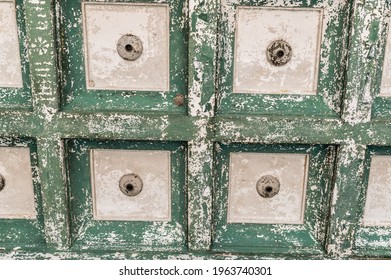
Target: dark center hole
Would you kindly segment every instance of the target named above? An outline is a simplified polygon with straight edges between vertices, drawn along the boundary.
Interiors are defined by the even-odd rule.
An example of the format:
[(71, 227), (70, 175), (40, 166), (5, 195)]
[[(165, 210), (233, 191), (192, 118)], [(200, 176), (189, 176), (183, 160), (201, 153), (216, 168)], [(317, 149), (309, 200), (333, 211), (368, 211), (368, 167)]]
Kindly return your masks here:
[(284, 52), (283, 50), (278, 50), (276, 53), (277, 57), (281, 58), (282, 57), (283, 57), (285, 53)]
[(125, 187), (128, 192), (130, 192), (134, 190), (134, 185), (133, 185), (129, 183), (128, 185), (127, 183)]
[(133, 51), (133, 48), (131, 44), (127, 44), (126, 46), (125, 44), (125, 49), (128, 53), (129, 52)]
[(272, 192), (273, 191), (273, 187), (269, 186), (268, 185), (265, 189), (266, 192)]

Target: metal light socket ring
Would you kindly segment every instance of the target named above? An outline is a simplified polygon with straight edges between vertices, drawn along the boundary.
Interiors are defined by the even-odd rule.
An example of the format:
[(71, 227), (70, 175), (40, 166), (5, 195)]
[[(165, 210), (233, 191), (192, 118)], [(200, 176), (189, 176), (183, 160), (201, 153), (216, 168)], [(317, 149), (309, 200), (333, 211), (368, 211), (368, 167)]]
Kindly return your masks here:
[(276, 40), (271, 43), (267, 48), (266, 53), (267, 59), (272, 65), (277, 66), (282, 66), (286, 64), (291, 60), (292, 54), (292, 48), (286, 41), (282, 40)]
[(257, 181), (256, 188), (259, 195), (265, 198), (269, 198), (273, 197), (279, 192), (280, 188), (280, 184), (279, 180), (275, 177), (270, 175), (267, 175), (263, 176)]
[(121, 177), (120, 181), (119, 182), (119, 187), (122, 193), (128, 196), (132, 197), (137, 195), (142, 191), (143, 187), (143, 183), (140, 177), (136, 174), (131, 173), (133, 174), (127, 174)]
[(141, 55), (143, 51), (143, 46), (142, 42), (139, 37), (136, 36), (131, 34), (128, 34), (123, 36), (118, 40), (117, 45), (117, 51), (120, 56), (124, 59), (126, 60), (133, 61), (139, 58)]

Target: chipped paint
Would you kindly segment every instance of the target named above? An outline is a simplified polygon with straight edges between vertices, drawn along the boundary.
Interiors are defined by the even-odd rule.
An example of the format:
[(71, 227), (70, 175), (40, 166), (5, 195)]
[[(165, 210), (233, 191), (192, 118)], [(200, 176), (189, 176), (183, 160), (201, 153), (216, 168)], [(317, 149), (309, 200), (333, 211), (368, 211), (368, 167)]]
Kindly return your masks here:
[[(185, 146), (176, 142), (166, 142), (102, 141), (70, 140), (65, 143), (68, 151), (67, 169), (70, 197), (71, 241), (71, 249), (86, 250), (103, 247), (115, 249), (126, 245), (127, 250), (151, 251), (156, 249), (164, 251), (181, 251), (185, 245), (185, 225), (184, 199), (185, 195), (184, 182)], [(130, 198), (122, 194), (118, 187), (118, 176), (129, 171), (137, 173), (143, 179), (144, 189), (138, 196)], [(159, 168), (166, 165), (165, 173)], [(90, 170), (90, 164), (94, 167), (92, 174)], [(137, 199), (133, 203), (131, 199)]]
[[(234, 68), (238, 66), (234, 62), (234, 55), (235, 37), (238, 36), (236, 26), (236, 19), (239, 6), (249, 7), (255, 4), (263, 8), (267, 7), (272, 10), (291, 11), (296, 8), (307, 9), (309, 4), (305, 1), (272, 1), (258, 5), (252, 1), (223, 0), (221, 5), (222, 23), (220, 30), (226, 36), (220, 36), (220, 42), (219, 59), (220, 63), (219, 74), (218, 112), (239, 114), (243, 113), (269, 115), (275, 114), (284, 115), (326, 115), (332, 117), (340, 114), (340, 106), (343, 84), (343, 73), (345, 66), (345, 55), (343, 51), (347, 43), (348, 33), (347, 23), (348, 5), (347, 1), (316, 1), (310, 4), (311, 9), (322, 9), (323, 15), (321, 49), (318, 59), (320, 59), (318, 84), (316, 96), (305, 96), (305, 101), (297, 100), (282, 100), (284, 96), (273, 94), (277, 92), (280, 85), (273, 87), (273, 83), (267, 86), (267, 78), (262, 86), (265, 90), (259, 88), (254, 91), (264, 94), (246, 94), (246, 90), (237, 91), (233, 94)], [(291, 90), (298, 94), (309, 94), (302, 88)], [(260, 78), (256, 80), (259, 84)], [(252, 84), (257, 83), (251, 80)]]
[[(333, 148), (324, 146), (279, 145), (246, 144), (230, 143), (217, 145), (216, 171), (217, 177), (214, 195), (215, 201), (214, 209), (216, 218), (214, 220), (214, 231), (212, 249), (216, 251), (223, 251), (261, 253), (274, 253), (289, 252), (313, 254), (321, 252), (325, 239), (327, 211), (329, 203), (327, 198), (330, 193), (331, 183), (330, 176), (333, 163)], [(246, 192), (251, 186), (245, 183), (258, 173), (262, 175), (265, 164), (259, 165), (260, 169), (256, 170), (257, 164), (252, 164), (252, 169), (242, 167), (233, 173), (237, 176), (243, 176), (248, 173), (249, 179), (243, 178), (232, 182), (231, 167), (238, 162), (237, 158), (242, 159), (258, 156), (258, 157), (278, 154), (280, 161), (287, 153), (298, 154), (308, 154), (308, 180), (302, 178), (299, 173), (307, 173), (303, 170), (294, 172), (302, 183), (296, 182), (295, 187), (301, 184), (305, 181), (308, 185), (305, 202), (302, 224), (296, 220), (300, 219), (300, 201), (294, 205), (288, 204), (281, 209), (276, 206), (273, 211), (282, 211), (280, 216), (273, 218), (273, 214), (260, 214), (262, 218), (256, 220), (252, 216), (257, 215), (257, 211), (250, 206), (240, 207), (237, 211), (249, 211), (247, 217), (238, 219), (236, 214), (234, 221), (227, 223), (229, 212), (233, 212), (228, 204), (236, 201), (231, 196), (228, 200), (229, 192), (232, 192), (230, 184), (244, 185), (236, 191), (239, 197), (243, 197), (238, 191)], [(299, 210), (294, 216), (293, 221), (283, 213), (286, 208), (292, 209), (297, 206)], [(303, 194), (303, 190), (295, 189), (297, 195)], [(312, 189), (314, 185), (319, 187), (320, 191)], [(254, 201), (247, 198), (244, 203)], [(278, 168), (273, 175), (278, 176)], [(319, 175), (326, 176), (322, 179)], [(288, 176), (293, 178), (294, 174)], [(262, 203), (259, 200), (256, 204)], [(290, 199), (288, 197), (280, 199)], [(251, 176), (249, 170), (252, 170)]]
[[(66, 110), (75, 111), (130, 111), (137, 112), (148, 110), (159, 112), (184, 114), (187, 106), (176, 106), (173, 100), (177, 94), (187, 95), (187, 42), (188, 26), (183, 23), (188, 23), (187, 2), (178, 0), (164, 1), (154, 1), (147, 3), (91, 3), (83, 3), (84, 13), (82, 7), (82, 1), (66, 1), (57, 1), (58, 11), (58, 18), (59, 44), (64, 45), (58, 54), (61, 58), (62, 102), (61, 106)], [(143, 40), (144, 50), (140, 58), (135, 61), (126, 61), (117, 54), (117, 42), (121, 36), (132, 32)], [(98, 22), (102, 12), (111, 14)], [(127, 22), (129, 15), (136, 21)], [(113, 28), (117, 29), (116, 33), (109, 31)], [(114, 75), (116, 78), (107, 78)]]
[[(81, 1), (16, 0), (16, 7), (23, 82), (23, 89), (0, 88), (0, 120), (1, 146), (27, 146), (31, 149), (37, 220), (7, 223), (0, 221), (0, 259), (288, 259), (311, 259), (382, 257), (391, 257), (390, 232), (387, 227), (362, 227), (362, 216), (365, 203), (366, 183), (362, 179), (368, 172), (366, 150), (378, 147), (391, 146), (390, 103), (385, 97), (378, 97), (388, 18), (387, 1), (304, 1), (282, 0), (269, 1), (235, 0), (145, 1), (149, 4), (169, 5), (170, 11), (170, 90), (154, 92), (86, 90), (85, 83)], [(233, 43), (235, 28), (235, 13), (237, 5), (320, 9), (324, 11), (318, 86), (317, 96), (232, 95)], [(106, 144), (115, 143), (111, 148), (138, 149), (128, 143), (144, 142), (153, 143), (162, 149), (164, 143), (179, 144), (170, 152), (180, 154), (181, 168), (173, 195), (181, 208), (173, 222), (152, 222), (148, 225), (110, 224), (107, 220), (97, 224), (92, 218), (90, 188), (81, 188), (80, 195), (75, 195), (75, 187), (68, 182), (76, 174), (87, 176), (90, 171), (80, 172), (77, 164), (70, 170), (69, 155), (73, 155), (72, 162), (87, 162), (88, 145), (77, 150), (69, 145), (70, 141), (82, 141)], [(309, 181), (304, 225), (267, 225), (261, 230), (251, 225), (238, 225), (233, 235), (224, 215), (226, 197), (219, 192), (219, 175), (228, 173), (228, 167), (215, 160), (223, 152), (222, 147), (258, 145), (280, 147), (282, 142), (287, 146), (322, 147), (310, 166), (322, 181)], [(177, 94), (185, 95), (185, 106), (175, 106), (174, 99)], [(269, 241), (273, 248), (263, 246)], [(302, 152), (311, 152), (307, 147)], [(84, 201), (74, 202), (81, 197)]]

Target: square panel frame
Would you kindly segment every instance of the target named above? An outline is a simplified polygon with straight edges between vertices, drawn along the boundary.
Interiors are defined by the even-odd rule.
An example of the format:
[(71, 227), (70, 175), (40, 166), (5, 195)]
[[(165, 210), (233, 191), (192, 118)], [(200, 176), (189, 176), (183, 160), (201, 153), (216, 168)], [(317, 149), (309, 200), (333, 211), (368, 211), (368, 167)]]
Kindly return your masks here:
[[(129, 5), (126, 3), (122, 3), (116, 2), (111, 5), (109, 3), (82, 2), (83, 28), (83, 40), (85, 59), (85, 70), (87, 81), (86, 90), (108, 90), (131, 91), (157, 91), (164, 92), (169, 91), (169, 62), (170, 54), (169, 56), (170, 20), (169, 5), (165, 4), (150, 4), (136, 3)], [(164, 21), (166, 26), (166, 34), (158, 34), (168, 40), (165, 45), (159, 45), (162, 49), (167, 48), (167, 55), (164, 60), (165, 66), (163, 71), (167, 71), (167, 75), (160, 73), (161, 76), (166, 76), (167, 80), (164, 86), (166, 89), (126, 89), (123, 85), (116, 88), (112, 86), (103, 86), (101, 87), (97, 86), (93, 79), (93, 66), (92, 68), (93, 60), (92, 49), (88, 49), (95, 44), (91, 44), (91, 37), (97, 36), (91, 31), (101, 26), (94, 26), (88, 17), (93, 17), (93, 11), (89, 10), (90, 9), (106, 7), (104, 6), (109, 5), (111, 6), (111, 8), (115, 7), (122, 12), (131, 7), (132, 9), (139, 8), (144, 8), (148, 7), (150, 10), (158, 8), (166, 10), (164, 12), (166, 17)], [(118, 57), (122, 62), (125, 60), (127, 64), (132, 63), (137, 63), (138, 58), (133, 62)], [(144, 38), (149, 36), (142, 36), (142, 34), (138, 34), (137, 38), (142, 37)], [(156, 33), (156, 30), (147, 30), (153, 34)], [(152, 76), (145, 84), (148, 86), (149, 81), (153, 80)], [(107, 25), (102, 27), (107, 31)], [(128, 70), (133, 70), (130, 66)], [(110, 76), (115, 76), (115, 74), (111, 74)], [(104, 14), (107, 10), (103, 10)], [(150, 17), (149, 13), (146, 17)], [(156, 73), (159, 73), (155, 68)], [(117, 55), (119, 54), (117, 50)], [(136, 73), (137, 69), (135, 69)]]
[[(23, 0), (15, 0), (14, 2), (15, 6), (19, 46), (20, 58), (21, 62), (22, 80), (23, 85), (21, 88), (5, 87), (0, 87), (0, 108), (6, 109), (12, 109), (25, 110), (32, 111), (32, 93), (30, 77), (30, 68), (28, 44), (28, 34), (30, 30), (26, 24), (26, 15), (24, 6), (25, 4)], [(30, 45), (29, 47), (38, 47), (36, 46)]]
[[(347, 45), (346, 37), (348, 33), (348, 28), (345, 19), (349, 12), (349, 4), (336, 1), (329, 7), (325, 1), (319, 0), (310, 4), (306, 1), (297, 1), (293, 4), (282, 6), (273, 3), (265, 4), (250, 0), (230, 1), (222, 5), (222, 15), (220, 32), (219, 69), (220, 74), (217, 106), (216, 110), (218, 114), (282, 115), (319, 116), (334, 118), (339, 118), (344, 84), (345, 57), (341, 50)], [(233, 93), (233, 75), (234, 69), (233, 60), (235, 40), (235, 22), (233, 22), (238, 6), (242, 7), (294, 9), (312, 8), (323, 9), (324, 17), (320, 55), (317, 95), (276, 94)]]
[(28, 250), (45, 246), (44, 223), (44, 218), (42, 202), (42, 198), (39, 175), (39, 172), (37, 149), (36, 141), (28, 138), (20, 138), (16, 139), (12, 138), (2, 139), (0, 146), (3, 147), (28, 147), (30, 151), (30, 157), (34, 194), (36, 213), (36, 219), (17, 219), (11, 218), (5, 219), (0, 219), (0, 248), (12, 248), (17, 247)]
[[(89, 112), (96, 111), (139, 112), (155, 112), (179, 114), (185, 114), (187, 109), (185, 105), (176, 105), (174, 101), (175, 96), (182, 95), (186, 98), (188, 90), (187, 76), (188, 70), (187, 50), (188, 46), (188, 37), (187, 14), (183, 14), (187, 3), (179, 0), (171, 0), (157, 3), (153, 0), (133, 1), (113, 1), (102, 3), (101, 1), (65, 0), (58, 3), (60, 13), (58, 21), (58, 43), (61, 47), (58, 53), (60, 67), (59, 78), (61, 82), (61, 109), (65, 111), (85, 111)], [(170, 87), (169, 91), (103, 90), (94, 90), (86, 88), (85, 49), (83, 41), (83, 23), (82, 4), (87, 2), (102, 5), (128, 4), (143, 5), (169, 5), (170, 22), (169, 27), (170, 32), (169, 45), (169, 81)]]
[[(219, 252), (268, 253), (286, 253), (317, 254), (325, 252), (326, 229), (333, 172), (333, 165), (335, 154), (335, 147), (326, 145), (298, 145), (278, 144), (274, 145), (252, 144), (242, 144), (236, 143), (228, 144), (216, 143), (215, 152), (216, 164), (215, 168), (214, 207), (212, 250)], [(308, 154), (308, 169), (306, 197), (303, 224), (265, 224), (243, 223), (227, 223), (228, 191), (229, 171), (225, 166), (229, 166), (229, 156), (231, 152)]]
[[(236, 152), (230, 153), (229, 179), (228, 202), (228, 206), (231, 204), (231, 207), (228, 207), (227, 217), (227, 223), (247, 223), (270, 224), (300, 224), (304, 222), (304, 217), (305, 201), (307, 185), (308, 163), (308, 155), (288, 153), (250, 153), (242, 152), (236, 153)], [(301, 177), (303, 181), (299, 186), (300, 193), (299, 197), (301, 198), (300, 208), (300, 212), (299, 217), (296, 217), (296, 219), (290, 218), (290, 222), (284, 222), (280, 221), (272, 223), (271, 220), (275, 220), (277, 217), (275, 216), (269, 219), (265, 217), (258, 219), (254, 217), (236, 217), (237, 221), (233, 221), (235, 218), (232, 218), (231, 213), (235, 208), (233, 204), (235, 200), (234, 197), (233, 192), (240, 195), (238, 191), (241, 187), (236, 186), (240, 183), (236, 179), (236, 184), (232, 184), (233, 177), (233, 157), (238, 155), (242, 155), (249, 161), (254, 163), (254, 159), (250, 159), (251, 156), (258, 157), (263, 156), (276, 157), (276, 161), (283, 160), (277, 158), (277, 155), (287, 158), (292, 157), (290, 158), (296, 157), (299, 155), (304, 159), (303, 172)], [(267, 170), (267, 175), (276, 176), (273, 174), (273, 170)], [(265, 170), (260, 170), (259, 175), (265, 176)], [(277, 179), (279, 183), (285, 185), (281, 182), (279, 182), (283, 179), (279, 176)], [(256, 190), (254, 187), (254, 195), (259, 194), (258, 189)], [(256, 164), (261, 164), (262, 160), (258, 160)], [(246, 180), (242, 175), (240, 181)], [(278, 193), (280, 198), (283, 193), (278, 192)], [(273, 200), (272, 196), (266, 200)], [(294, 165), (300, 166), (296, 161)], [(267, 203), (264, 197), (261, 199)], [(262, 211), (258, 211), (257, 214), (259, 215)], [(255, 186), (259, 184), (257, 183), (252, 185)], [(277, 169), (281, 167), (277, 165)], [(251, 199), (248, 196), (247, 199)], [(255, 165), (250, 163), (250, 165)], [(236, 189), (234, 192), (234, 187)], [(285, 181), (287, 181), (285, 177)], [(256, 194), (255, 189), (257, 192)]]
[[(128, 158), (133, 158), (135, 153), (137, 154), (151, 152), (160, 153), (160, 157), (164, 153), (167, 160), (168, 169), (167, 167), (167, 181), (171, 183), (171, 166), (170, 153), (169, 151), (143, 150), (130, 150), (90, 149), (90, 155), (92, 196), (93, 204), (93, 217), (95, 220), (138, 221), (159, 221), (163, 222), (171, 220), (171, 184), (161, 187), (159, 192), (167, 191), (167, 195), (164, 197), (166, 209), (166, 216), (152, 217), (151, 215), (149, 220), (146, 216), (142, 217), (138, 216), (126, 217), (121, 215), (113, 216), (113, 214), (98, 214), (99, 205), (104, 206), (99, 192), (102, 192), (102, 188), (98, 188), (96, 184), (100, 181), (94, 176), (99, 176), (100, 172), (97, 172), (98, 166), (95, 162), (99, 156), (98, 155), (99, 152), (103, 158), (111, 157), (111, 161), (112, 163), (114, 158), (119, 157), (124, 161)], [(157, 202), (153, 202), (153, 198), (148, 196), (149, 199), (144, 198), (144, 200), (148, 200), (148, 204), (155, 204), (155, 207), (159, 206)], [(153, 164), (151, 161), (157, 160), (154, 156), (148, 164), (148, 168), (152, 168)], [(129, 203), (129, 198), (118, 192), (119, 196), (124, 200), (126, 199)], [(106, 166), (102, 168), (101, 172), (107, 171), (107, 167)], [(154, 206), (150, 206), (149, 211), (143, 211), (146, 212), (151, 212)], [(113, 201), (112, 205), (118, 208), (118, 200), (116, 205)], [(144, 184), (143, 180), (141, 180), (142, 184), (147, 187), (147, 185), (151, 186), (151, 184)], [(144, 177), (137, 173), (137, 176), (141, 178)], [(139, 194), (134, 199), (140, 198)], [(106, 156), (102, 156), (103, 150)], [(137, 215), (145, 215), (142, 213), (138, 213)], [(136, 159), (132, 159), (131, 162), (138, 160)], [(115, 189), (118, 191), (118, 184)], [(159, 198), (163, 201), (162, 195)], [(140, 156), (136, 156), (140, 161)], [(128, 160), (126, 164), (131, 164)], [(157, 171), (156, 164), (154, 170)], [(156, 212), (159, 208), (155, 208)], [(127, 212), (123, 208), (122, 211)], [(146, 191), (142, 191), (141, 194), (145, 192)], [(126, 176), (124, 173), (122, 176)], [(100, 201), (98, 202), (99, 197)]]
[[(166, 142), (98, 140), (68, 139), (65, 142), (66, 154), (66, 164), (68, 184), (70, 220), (71, 244), (71, 249), (92, 250), (100, 249), (125, 251), (129, 250), (138, 251), (172, 251), (177, 252), (185, 251), (187, 247), (187, 223), (186, 208), (187, 203), (186, 192), (186, 145), (182, 142)], [(171, 221), (167, 222), (149, 221), (121, 221), (93, 220), (93, 210), (90, 165), (90, 149), (118, 149), (141, 150), (162, 150), (171, 152)]]
[(374, 95), (375, 95), (372, 103), (371, 117), (373, 120), (382, 119), (391, 119), (391, 96), (380, 96), (382, 81), (383, 66), (385, 61), (386, 48), (388, 35), (391, 36), (391, 33), (389, 33), (391, 21), (390, 9), (385, 8), (389, 12), (385, 13), (385, 17), (382, 22), (377, 22), (375, 21), (371, 22), (371, 28), (376, 30), (380, 29), (380, 36), (378, 44), (379, 50), (375, 50), (374, 46), (371, 50), (372, 54), (377, 51), (375, 65), (373, 69), (375, 73), (373, 75), (375, 80), (370, 86), (373, 87)]
[(363, 218), (366, 200), (366, 195), (368, 188), (369, 177), (371, 166), (371, 160), (372, 156), (391, 156), (391, 147), (372, 146), (368, 146), (365, 155), (364, 169), (361, 184), (361, 190), (359, 208), (358, 207), (360, 220), (359, 218), (355, 231), (353, 253), (360, 256), (391, 256), (391, 226), (363, 226)]
[[(323, 9), (315, 8), (291, 8), (287, 7), (283, 8), (274, 7), (270, 7), (236, 6), (235, 39), (233, 68), (233, 93), (231, 94), (240, 93), (258, 95), (266, 94), (297, 95), (303, 96), (316, 94), (319, 71), (320, 53), (321, 42), (323, 30)], [(281, 20), (286, 24), (284, 16), (288, 16), (288, 14), (300, 13), (312, 13), (316, 12), (318, 14), (317, 23), (318, 23), (316, 33), (313, 38), (316, 46), (315, 48), (315, 58), (313, 67), (308, 67), (314, 70), (313, 84), (310, 90), (294, 90), (288, 93), (284, 94), (277, 92), (285, 90), (280, 89), (276, 91), (263, 90), (261, 87), (257, 90), (252, 89), (240, 90), (235, 83), (235, 79), (243, 78), (240, 74), (238, 67), (239, 46), (243, 49), (247, 42), (245, 41), (241, 43), (237, 39), (246, 35), (241, 34), (239, 26), (244, 25), (243, 20), (247, 20), (246, 16), (241, 16), (242, 20), (239, 20), (239, 13), (246, 14), (246, 13), (257, 12), (256, 11), (263, 12), (263, 16), (270, 12), (277, 14), (282, 11)], [(273, 66), (267, 61), (266, 54), (264, 57), (265, 62), (269, 64), (269, 67), (282, 70), (290, 66), (289, 60), (286, 65), (277, 66)], [(297, 56), (297, 46), (294, 47), (290, 39), (284, 38), (283, 42), (286, 40), (292, 44), (292, 56)], [(251, 33), (250, 38), (260, 34)], [(262, 38), (262, 39), (267, 47), (266, 38)], [(242, 55), (249, 52), (242, 51)], [(294, 43), (297, 44), (303, 37)], [(292, 29), (296, 29), (292, 26), (288, 26)], [(277, 38), (281, 38), (282, 37), (273, 35)], [(291, 76), (297, 79), (301, 79), (298, 77)], [(257, 15), (258, 19), (263, 17)], [(298, 14), (296, 18), (302, 16)], [(269, 27), (270, 29), (274, 29), (274, 27)], [(268, 86), (266, 83), (262, 86)], [(265, 70), (265, 68), (257, 70)], [(237, 84), (241, 84), (240, 80)], [(245, 32), (247, 30), (241, 29)]]

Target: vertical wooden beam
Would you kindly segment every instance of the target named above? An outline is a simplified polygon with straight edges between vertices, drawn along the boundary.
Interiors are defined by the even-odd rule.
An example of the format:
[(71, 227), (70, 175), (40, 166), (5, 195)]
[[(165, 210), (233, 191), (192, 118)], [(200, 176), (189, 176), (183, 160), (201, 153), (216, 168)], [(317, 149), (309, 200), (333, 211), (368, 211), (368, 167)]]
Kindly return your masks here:
[(28, 42), (33, 101), (33, 107), (35, 118), (42, 128), (42, 138), (37, 139), (38, 160), (39, 164), (43, 204), (45, 231), (47, 246), (50, 248), (62, 249), (67, 247), (69, 237), (66, 201), (65, 180), (63, 169), (63, 146), (60, 137), (52, 136), (47, 138), (43, 135), (52, 135), (52, 119), (57, 112), (59, 107), (59, 103), (56, 56), (54, 16), (54, 0), (25, 0), (26, 18), (26, 25), (28, 36)]
[(59, 250), (68, 248), (70, 239), (69, 234), (69, 229), (67, 199), (66, 174), (64, 168), (64, 150), (63, 141), (59, 138), (53, 137), (51, 138), (39, 138), (37, 142), (38, 158), (40, 172), (43, 206), (46, 240), (47, 246)]
[(343, 120), (352, 125), (371, 121), (371, 112), (373, 101), (375, 97), (375, 89), (377, 81), (377, 68), (378, 63), (377, 59), (380, 53), (381, 33), (381, 28), (384, 18), (385, 0), (372, 0), (366, 1), (360, 0), (356, 0), (353, 9), (351, 21), (352, 21), (352, 29), (350, 41), (347, 75), (346, 91), (344, 96), (342, 116)]
[(327, 248), (327, 252), (334, 257), (341, 258), (347, 257), (351, 255), (354, 244), (354, 236), (357, 225), (359, 224), (361, 211), (357, 211), (360, 206), (361, 188), (361, 181), (364, 170), (364, 163), (366, 146), (356, 144), (352, 139), (351, 142), (341, 145), (338, 153), (335, 174), (335, 184), (332, 197), (330, 220)]
[[(343, 102), (342, 118), (346, 126), (350, 126), (352, 131), (358, 130), (360, 125), (371, 122), (372, 107), (376, 92), (378, 63), (377, 58), (380, 52), (382, 27), (384, 18), (385, 0), (355, 0), (351, 20), (351, 31), (347, 72), (346, 77), (346, 90)], [(333, 257), (342, 258), (351, 256), (354, 245), (355, 232), (360, 223), (361, 216), (360, 206), (360, 198), (362, 191), (361, 179), (364, 171), (364, 163), (366, 146), (360, 136), (350, 139), (344, 139), (338, 153), (335, 178), (335, 186), (332, 201), (327, 250)]]
[(213, 156), (213, 131), (209, 131), (208, 126), (211, 118), (214, 114), (215, 98), (215, 77), (217, 46), (217, 37), (218, 1), (189, 0), (189, 77), (188, 112), (190, 116), (200, 118), (195, 122), (198, 129), (197, 136), (188, 143), (189, 154), (188, 167), (188, 229), (189, 249), (197, 251), (210, 250), (211, 240), (212, 210)]

